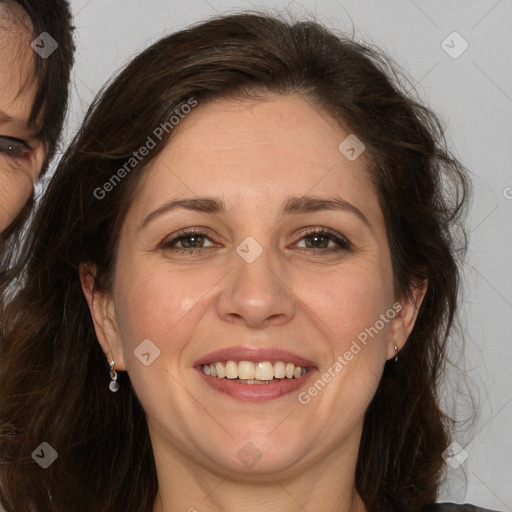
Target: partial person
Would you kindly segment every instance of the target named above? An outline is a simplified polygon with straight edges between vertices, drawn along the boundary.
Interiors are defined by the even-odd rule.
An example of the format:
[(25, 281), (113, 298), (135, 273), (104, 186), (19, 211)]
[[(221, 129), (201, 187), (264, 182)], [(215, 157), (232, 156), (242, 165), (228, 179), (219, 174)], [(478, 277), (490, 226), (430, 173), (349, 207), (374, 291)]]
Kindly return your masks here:
[(68, 2), (63, 0), (0, 0), (0, 273), (10, 262), (14, 244), (19, 236), (33, 206), (34, 200), (34, 184), (46, 171), (57, 150), (59, 140), (68, 105), (68, 88), (74, 52), (72, 16)]

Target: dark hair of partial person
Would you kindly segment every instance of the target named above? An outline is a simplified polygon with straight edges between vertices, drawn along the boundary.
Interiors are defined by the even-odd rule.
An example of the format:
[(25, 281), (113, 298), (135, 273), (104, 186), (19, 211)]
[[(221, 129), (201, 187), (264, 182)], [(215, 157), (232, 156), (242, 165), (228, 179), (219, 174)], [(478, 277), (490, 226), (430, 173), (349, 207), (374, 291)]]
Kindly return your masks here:
[[(104, 195), (96, 193), (173, 113), (193, 97), (199, 105), (215, 98), (263, 98), (270, 95), (299, 95), (364, 141), (370, 174), (384, 214), (391, 253), (396, 294), (406, 296), (420, 280), (428, 279), (428, 288), (415, 326), (396, 363), (388, 361), (377, 391), (366, 412), (356, 471), (356, 487), (369, 510), (383, 512), (400, 510), (415, 511), (436, 500), (444, 466), (442, 454), (449, 444), (452, 420), (439, 408), (438, 385), (444, 369), (447, 337), (456, 322), (461, 260), (467, 246), (463, 223), (470, 186), (464, 167), (448, 151), (441, 125), (436, 116), (403, 88), (392, 64), (376, 49), (330, 31), (314, 21), (286, 21), (266, 14), (242, 13), (215, 18), (161, 39), (133, 59), (93, 102), (84, 122), (52, 178), (26, 240), (23, 285), (1, 314), (6, 340), (1, 357), (0, 390), (0, 495), (7, 512), (21, 510), (84, 511), (150, 511), (157, 489), (157, 477), (145, 415), (125, 371), (120, 376), (122, 391), (114, 395), (108, 389), (108, 364), (98, 342), (79, 278), (79, 266), (84, 263), (95, 267), (95, 287), (109, 292), (116, 263), (116, 244), (125, 215), (148, 166), (172, 137), (172, 130), (145, 159)], [(58, 460), (44, 471), (31, 459), (31, 452), (44, 440), (60, 454)]]
[[(68, 1), (64, 0), (0, 0), (0, 5), (4, 6), (14, 21), (21, 24), (23, 20), (17, 20), (18, 13), (16, 7), (23, 9), (30, 19), (32, 26), (31, 41), (45, 31), (58, 42), (58, 48), (47, 58), (42, 58), (34, 52), (34, 61), (33, 78), (38, 83), (30, 113), (29, 122), (35, 127), (39, 138), (43, 141), (46, 151), (46, 155), (41, 173), (44, 174), (57, 149), (68, 106), (70, 75), (73, 64), (75, 47), (73, 37), (72, 15)], [(11, 260), (16, 235), (20, 235), (33, 207), (34, 201), (33, 196), (11, 225), (0, 234), (0, 284), (2, 270), (8, 266)]]

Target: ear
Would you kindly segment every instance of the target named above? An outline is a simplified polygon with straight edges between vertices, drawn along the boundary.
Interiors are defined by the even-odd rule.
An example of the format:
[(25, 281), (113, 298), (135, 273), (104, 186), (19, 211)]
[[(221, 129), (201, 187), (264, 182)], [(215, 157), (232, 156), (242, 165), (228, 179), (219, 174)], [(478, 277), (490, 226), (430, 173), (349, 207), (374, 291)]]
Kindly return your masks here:
[(412, 331), (416, 321), (420, 307), (426, 294), (428, 287), (428, 279), (415, 282), (409, 293), (404, 295), (402, 299), (393, 304), (393, 309), (398, 312), (391, 324), (390, 333), (387, 356), (388, 360), (394, 358), (397, 354), (395, 346), (398, 348), (398, 352), (403, 348), (406, 343), (409, 336)]
[(121, 339), (119, 333), (118, 323), (116, 319), (114, 304), (110, 294), (98, 290), (95, 284), (96, 267), (92, 264), (82, 263), (79, 269), (81, 283), (83, 292), (87, 301), (97, 337), (109, 364), (114, 359), (116, 370), (126, 370), (122, 350)]

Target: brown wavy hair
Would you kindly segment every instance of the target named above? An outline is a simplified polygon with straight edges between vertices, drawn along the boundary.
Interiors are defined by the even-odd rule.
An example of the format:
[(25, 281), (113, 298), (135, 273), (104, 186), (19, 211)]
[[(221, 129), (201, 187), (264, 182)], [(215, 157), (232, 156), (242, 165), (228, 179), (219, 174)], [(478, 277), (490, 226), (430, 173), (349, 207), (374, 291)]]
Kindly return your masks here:
[[(369, 170), (385, 216), (397, 294), (408, 294), (418, 280), (428, 279), (428, 288), (415, 326), (397, 362), (387, 361), (380, 385), (366, 412), (357, 465), (356, 486), (369, 511), (388, 512), (402, 510), (414, 512), (435, 501), (443, 470), (442, 453), (449, 443), (451, 423), (439, 408), (438, 383), (444, 369), (446, 340), (456, 318), (460, 273), (460, 258), (466, 246), (461, 224), (470, 187), (465, 170), (448, 150), (438, 118), (405, 91), (403, 78), (398, 80), (392, 64), (376, 49), (336, 34), (313, 21), (289, 22), (266, 14), (245, 13), (215, 18), (161, 39), (137, 56), (95, 99), (82, 126), (62, 160), (41, 203), (26, 241), (23, 282), (2, 311), (2, 327), (5, 337), (0, 360), (0, 496), (7, 512), (23, 510), (90, 512), (110, 511), (150, 512), (157, 489), (156, 473), (145, 415), (125, 372), (121, 376), (122, 391), (114, 395), (108, 391), (109, 369), (97, 339), (79, 280), (79, 264), (90, 261), (96, 268), (96, 286), (108, 292), (116, 262), (116, 246), (123, 219), (147, 167), (172, 137), (172, 130), (155, 149), (101, 200), (96, 192), (143, 145), (150, 134), (192, 97), (200, 103), (213, 98), (265, 97), (268, 93), (297, 94), (319, 107), (364, 142), (369, 160)], [(59, 452), (59, 459), (44, 471), (31, 458), (32, 451), (45, 440)]]

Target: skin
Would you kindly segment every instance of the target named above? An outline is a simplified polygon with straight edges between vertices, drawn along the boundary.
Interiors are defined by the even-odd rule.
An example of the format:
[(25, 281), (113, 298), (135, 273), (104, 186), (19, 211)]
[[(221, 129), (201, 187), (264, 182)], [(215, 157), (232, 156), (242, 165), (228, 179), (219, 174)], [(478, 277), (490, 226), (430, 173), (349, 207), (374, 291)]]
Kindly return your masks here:
[(33, 77), (33, 72), (35, 53), (31, 48), (32, 26), (25, 12), (16, 5), (10, 5), (8, 9), (4, 6), (0, 6), (0, 88), (0, 232), (6, 229), (15, 219), (31, 196), (34, 184), (40, 173), (45, 157), (45, 149), (33, 126), (28, 122), (36, 91), (37, 85)]
[[(415, 321), (423, 290), (410, 301), (394, 296), (392, 268), (383, 215), (368, 176), (364, 154), (351, 163), (337, 148), (347, 134), (330, 117), (297, 96), (269, 96), (260, 101), (221, 100), (199, 105), (180, 125), (172, 140), (153, 163), (131, 205), (121, 230), (113, 288), (108, 294), (94, 290), (94, 279), (84, 264), (81, 270), (82, 285), (93, 317), (98, 338), (109, 361), (114, 358), (117, 369), (127, 371), (146, 412), (158, 472), (159, 490), (153, 511), (196, 510), (201, 511), (366, 511), (355, 489), (355, 469), (364, 413), (377, 388), (386, 360), (395, 356), (394, 346), (403, 347)], [(194, 361), (214, 350), (237, 345), (282, 348), (314, 361), (321, 376), (364, 329), (371, 326), (398, 300), (403, 308), (308, 405), (300, 404), (295, 393), (267, 402), (242, 402), (210, 389), (193, 368)], [(367, 217), (370, 226), (350, 210), (331, 210), (283, 215), (281, 206), (290, 196), (305, 196), (325, 198), (339, 197), (357, 207)], [(227, 211), (217, 214), (176, 209), (157, 217), (140, 229), (146, 216), (171, 199), (207, 196), (222, 198)], [(204, 227), (212, 237), (202, 241), (203, 251), (182, 248), (189, 238), (163, 250), (160, 242), (172, 239), (181, 228)], [(326, 227), (347, 238), (352, 244), (348, 250), (327, 239), (321, 248), (311, 249), (312, 236), (305, 237), (306, 227)], [(162, 353), (149, 367), (134, 357), (134, 348), (149, 337)], [(249, 235), (264, 249), (260, 257), (249, 264), (238, 255), (235, 248)], [(249, 442), (256, 446), (262, 458), (248, 469), (236, 455)]]

